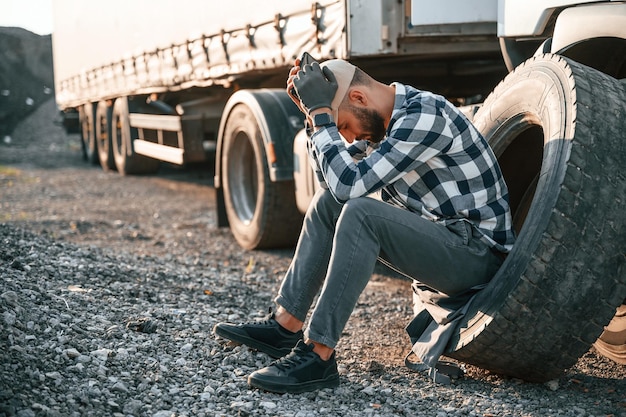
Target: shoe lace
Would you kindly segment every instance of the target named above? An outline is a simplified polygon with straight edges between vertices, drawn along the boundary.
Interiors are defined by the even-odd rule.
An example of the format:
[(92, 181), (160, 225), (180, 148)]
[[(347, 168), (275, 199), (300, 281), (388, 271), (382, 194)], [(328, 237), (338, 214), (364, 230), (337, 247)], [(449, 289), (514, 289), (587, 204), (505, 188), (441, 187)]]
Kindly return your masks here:
[[(265, 325), (269, 326), (273, 324), (273, 320), (270, 318), (265, 318), (265, 319), (257, 321), (255, 324), (260, 325)], [(244, 324), (248, 324), (246, 323), (241, 323)]]
[(275, 322), (275, 318), (274, 313), (272, 308), (270, 306), (268, 314), (258, 323), (260, 324), (267, 325), (271, 325)]
[[(274, 313), (272, 307), (269, 307), (269, 311), (268, 314), (261, 319), (256, 321), (255, 323), (257, 324), (264, 325), (272, 325), (274, 321), (275, 323)], [(248, 324), (248, 322), (240, 322), (239, 325), (243, 325)]]
[(272, 365), (283, 371), (287, 371), (292, 368), (294, 368), (307, 361), (310, 359), (311, 353), (295, 349), (287, 355), (273, 362)]

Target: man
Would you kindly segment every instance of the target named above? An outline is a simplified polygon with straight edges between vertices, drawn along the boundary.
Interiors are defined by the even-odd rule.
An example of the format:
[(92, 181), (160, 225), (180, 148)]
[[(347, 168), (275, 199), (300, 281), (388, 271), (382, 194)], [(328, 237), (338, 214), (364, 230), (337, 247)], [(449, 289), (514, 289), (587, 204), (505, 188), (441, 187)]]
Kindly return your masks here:
[[(280, 359), (248, 376), (249, 385), (273, 392), (299, 392), (337, 386), (339, 382), (334, 349), (359, 296), (371, 277), (378, 258), (439, 294), (454, 296), (488, 282), (502, 263), (502, 255), (510, 251), (514, 241), (507, 189), (495, 157), (485, 140), (457, 108), (440, 96), (398, 83), (388, 85), (378, 82), (358, 68), (343, 60), (331, 60), (322, 64), (314, 63), (300, 68), (299, 60), (291, 70), (286, 89), (307, 117), (312, 129), (308, 144), (310, 156), (322, 188), (315, 196), (306, 215), (294, 257), (276, 298), (278, 309), (263, 321), (237, 325), (221, 323), (214, 328), (217, 335), (246, 345)], [(305, 319), (318, 291), (319, 295), (307, 327), (303, 333)], [(380, 200), (367, 196), (380, 191)]]

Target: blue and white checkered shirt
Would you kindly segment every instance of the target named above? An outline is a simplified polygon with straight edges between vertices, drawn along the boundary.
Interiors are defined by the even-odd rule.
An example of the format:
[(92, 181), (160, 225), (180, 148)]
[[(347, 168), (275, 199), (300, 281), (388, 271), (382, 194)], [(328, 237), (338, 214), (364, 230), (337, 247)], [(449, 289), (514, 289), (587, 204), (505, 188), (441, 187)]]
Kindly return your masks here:
[(396, 93), (394, 107), (385, 138), (377, 145), (364, 141), (356, 141), (348, 147), (333, 124), (314, 133), (310, 141), (309, 152), (322, 187), (328, 189), (340, 203), (380, 191), (383, 201), (420, 214), (425, 218), (445, 225), (461, 220), (470, 222), (481, 234), (488, 245), (504, 252), (509, 252), (515, 240), (508, 199), (508, 191), (495, 156), (487, 142), (460, 110), (441, 96), (395, 82)]

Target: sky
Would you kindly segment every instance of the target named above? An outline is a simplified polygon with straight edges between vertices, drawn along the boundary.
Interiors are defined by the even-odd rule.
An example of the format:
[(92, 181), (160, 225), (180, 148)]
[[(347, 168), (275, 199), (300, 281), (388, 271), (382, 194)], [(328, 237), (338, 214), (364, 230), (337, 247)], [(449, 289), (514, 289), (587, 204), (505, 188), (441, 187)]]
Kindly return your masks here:
[(40, 35), (46, 35), (52, 33), (53, 28), (52, 9), (52, 0), (0, 0), (0, 26), (12, 26), (24, 28)]

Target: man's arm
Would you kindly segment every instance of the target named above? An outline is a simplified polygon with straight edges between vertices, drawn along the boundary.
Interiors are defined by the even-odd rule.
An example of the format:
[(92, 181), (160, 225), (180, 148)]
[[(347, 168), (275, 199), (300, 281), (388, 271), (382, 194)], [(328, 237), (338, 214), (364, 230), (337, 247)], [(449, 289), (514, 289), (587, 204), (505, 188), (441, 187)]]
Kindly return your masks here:
[(379, 190), (385, 186), (392, 183), (440, 153), (446, 147), (452, 142), (453, 138), (443, 134), (437, 126), (441, 126), (442, 120), (430, 117), (422, 119), (418, 113), (395, 120), (395, 128), (392, 128), (388, 136), (368, 155), (358, 162), (353, 159), (340, 136), (336, 126), (332, 125), (313, 133), (312, 140), (315, 147), (319, 166), (330, 190), (338, 201), (344, 202), (350, 199), (365, 196)]

